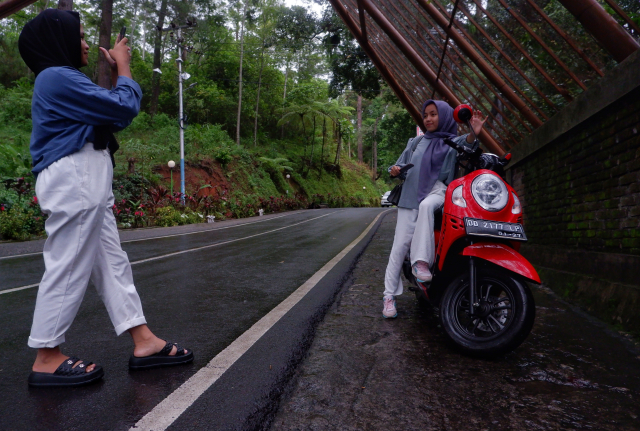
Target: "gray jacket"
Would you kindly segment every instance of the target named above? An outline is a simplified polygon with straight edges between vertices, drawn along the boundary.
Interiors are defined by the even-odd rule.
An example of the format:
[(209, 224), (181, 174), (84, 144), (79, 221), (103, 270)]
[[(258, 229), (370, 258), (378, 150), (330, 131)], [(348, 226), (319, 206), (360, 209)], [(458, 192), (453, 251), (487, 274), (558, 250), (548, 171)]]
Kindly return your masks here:
[[(419, 177), (422, 159), (425, 151), (431, 143), (431, 139), (422, 136), (409, 139), (407, 146), (394, 165), (401, 167), (401, 168), (410, 163), (414, 165), (407, 173), (398, 207), (413, 209), (418, 209), (419, 207), (417, 196)], [(439, 175), (438, 180), (447, 185), (454, 179), (457, 153), (454, 149), (450, 149), (446, 156)], [(466, 143), (466, 134), (452, 139), (456, 143), (470, 147), (473, 145)], [(390, 166), (388, 169), (389, 172), (393, 166)]]

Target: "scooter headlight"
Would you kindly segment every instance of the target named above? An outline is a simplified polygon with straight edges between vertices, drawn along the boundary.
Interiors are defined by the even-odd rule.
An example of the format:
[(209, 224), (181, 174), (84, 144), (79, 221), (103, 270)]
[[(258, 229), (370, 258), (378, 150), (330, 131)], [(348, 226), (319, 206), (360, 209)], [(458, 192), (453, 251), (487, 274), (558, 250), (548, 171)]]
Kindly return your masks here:
[(481, 174), (473, 180), (471, 188), (472, 194), (477, 203), (485, 210), (496, 212), (502, 210), (507, 204), (509, 196), (507, 188), (503, 181), (495, 175), (489, 174)]

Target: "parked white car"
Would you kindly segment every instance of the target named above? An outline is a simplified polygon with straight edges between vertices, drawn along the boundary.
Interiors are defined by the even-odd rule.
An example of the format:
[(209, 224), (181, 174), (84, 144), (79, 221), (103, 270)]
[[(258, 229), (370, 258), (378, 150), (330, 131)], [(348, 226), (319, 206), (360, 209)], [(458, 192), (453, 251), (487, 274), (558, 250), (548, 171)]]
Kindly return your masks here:
[(392, 204), (386, 200), (391, 192), (390, 191), (386, 191), (381, 197), (381, 207), (387, 207), (392, 206)]

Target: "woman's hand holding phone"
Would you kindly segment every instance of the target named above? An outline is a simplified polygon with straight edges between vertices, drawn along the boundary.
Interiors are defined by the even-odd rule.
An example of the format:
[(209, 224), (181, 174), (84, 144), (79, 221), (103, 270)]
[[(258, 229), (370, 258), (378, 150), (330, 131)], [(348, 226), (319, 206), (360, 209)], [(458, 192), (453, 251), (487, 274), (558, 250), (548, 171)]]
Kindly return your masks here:
[(125, 76), (129, 78), (132, 78), (129, 65), (130, 65), (131, 54), (130, 53), (131, 49), (127, 46), (128, 40), (124, 35), (125, 28), (123, 27), (119, 35), (117, 36), (115, 46), (111, 49), (107, 51), (105, 48), (101, 47), (100, 48), (109, 64), (112, 71), (112, 80), (114, 81), (113, 85), (115, 86), (117, 81), (117, 76)]

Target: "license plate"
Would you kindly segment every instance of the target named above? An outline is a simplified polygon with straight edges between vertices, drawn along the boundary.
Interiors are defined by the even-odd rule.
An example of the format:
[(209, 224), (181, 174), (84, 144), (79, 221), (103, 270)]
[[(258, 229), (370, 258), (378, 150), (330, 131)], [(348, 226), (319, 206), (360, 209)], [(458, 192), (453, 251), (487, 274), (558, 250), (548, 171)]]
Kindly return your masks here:
[(464, 218), (466, 235), (493, 237), (519, 241), (527, 241), (527, 239), (522, 225), (518, 223), (514, 223), (491, 221), (479, 219)]

